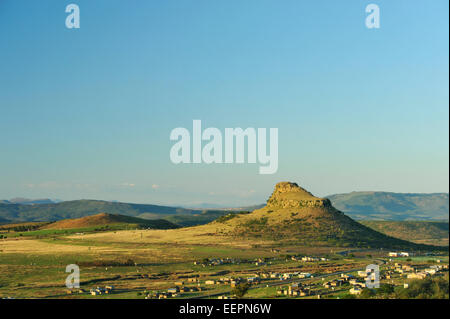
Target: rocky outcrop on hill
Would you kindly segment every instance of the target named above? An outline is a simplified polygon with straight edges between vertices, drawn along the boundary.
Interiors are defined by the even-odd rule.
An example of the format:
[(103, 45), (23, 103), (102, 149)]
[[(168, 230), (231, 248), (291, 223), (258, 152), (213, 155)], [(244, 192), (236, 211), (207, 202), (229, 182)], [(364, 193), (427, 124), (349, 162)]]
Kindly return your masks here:
[(316, 246), (329, 246), (397, 249), (435, 249), (431, 246), (419, 245), (384, 235), (353, 220), (334, 207), (328, 199), (316, 197), (305, 189), (292, 182), (279, 182), (276, 186), (265, 207), (256, 210), (251, 213), (231, 215), (227, 218), (216, 222), (215, 226), (220, 225), (222, 234), (226, 234), (237, 237), (251, 237), (263, 240), (270, 240), (281, 243), (295, 243), (299, 245)]
[(275, 189), (271, 196), (267, 202), (267, 208), (291, 208), (314, 207), (331, 207), (331, 203), (328, 199), (315, 197), (311, 193), (297, 185), (296, 183), (286, 182), (281, 182), (275, 185)]

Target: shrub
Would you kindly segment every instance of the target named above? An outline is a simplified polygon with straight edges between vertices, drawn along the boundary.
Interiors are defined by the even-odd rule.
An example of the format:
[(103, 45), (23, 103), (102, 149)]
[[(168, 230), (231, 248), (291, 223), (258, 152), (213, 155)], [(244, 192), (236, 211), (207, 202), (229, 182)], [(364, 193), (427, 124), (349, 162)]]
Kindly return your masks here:
[(239, 284), (233, 289), (231, 293), (235, 295), (239, 299), (244, 297), (244, 296), (247, 292), (250, 286), (250, 284), (246, 283), (243, 283)]

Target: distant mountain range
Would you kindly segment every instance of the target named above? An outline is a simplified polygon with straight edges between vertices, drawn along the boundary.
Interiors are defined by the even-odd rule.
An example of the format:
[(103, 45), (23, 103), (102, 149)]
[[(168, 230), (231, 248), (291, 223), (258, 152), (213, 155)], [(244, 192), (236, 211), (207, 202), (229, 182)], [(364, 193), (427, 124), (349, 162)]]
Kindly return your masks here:
[(8, 200), (0, 200), (0, 203), (7, 204), (22, 204), (26, 205), (43, 204), (48, 204), (60, 202), (56, 200), (55, 201), (50, 199), (34, 199), (22, 198), (18, 197), (20, 198), (15, 198)]
[[(0, 201), (0, 223), (15, 222), (44, 221), (55, 221), (70, 218), (78, 218), (101, 213), (118, 214), (147, 219), (165, 219), (182, 226), (189, 226), (207, 223), (231, 212), (250, 211), (264, 207), (264, 204), (238, 208), (195, 209), (155, 205), (122, 203), (113, 201), (87, 200), (79, 200), (58, 202), (48, 199), (38, 199), (34, 200), (22, 198)], [(388, 220), (397, 221), (410, 220), (437, 221), (449, 219), (449, 193), (423, 194), (394, 193), (386, 192), (352, 192), (344, 194), (338, 194), (327, 196), (335, 207), (350, 217), (357, 220)], [(204, 205), (211, 207), (215, 205)]]
[[(118, 214), (147, 219), (158, 219), (173, 215), (188, 216), (192, 216), (198, 214), (202, 214), (203, 210), (194, 210), (182, 208), (155, 205), (135, 204), (94, 200), (77, 200), (57, 203), (36, 204), (32, 205), (27, 204), (5, 203), (0, 203), (0, 220), (11, 222), (48, 221), (54, 221), (72, 218), (79, 218), (100, 213)], [(225, 212), (219, 211), (223, 214)]]
[(327, 196), (335, 207), (355, 219), (360, 220), (427, 220), (432, 221), (445, 220), (449, 220), (449, 193), (434, 193), (430, 194), (414, 193), (371, 192), (350, 192), (352, 193), (339, 194)]

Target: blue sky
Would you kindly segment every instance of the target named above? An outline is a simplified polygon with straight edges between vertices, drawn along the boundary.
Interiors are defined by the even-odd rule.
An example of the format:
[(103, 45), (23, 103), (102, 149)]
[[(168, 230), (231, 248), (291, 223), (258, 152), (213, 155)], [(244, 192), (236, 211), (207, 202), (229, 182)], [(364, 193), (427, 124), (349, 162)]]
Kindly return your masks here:
[[(1, 0), (0, 8), (0, 200), (18, 196), (59, 198), (64, 200), (86, 198), (148, 203), (195, 205), (204, 202), (226, 205), (244, 205), (263, 202), (270, 194), (276, 181), (293, 180), (319, 196), (350, 191), (369, 190), (404, 192), (448, 192), (449, 179), (448, 1), (383, 1), (209, 0), (127, 1), (47, 0), (43, 1)], [(204, 127), (279, 127), (279, 169), (275, 175), (259, 175), (256, 164), (175, 165), (169, 160), (170, 131), (177, 126), (192, 129), (192, 119), (201, 119)], [(81, 11), (81, 29), (70, 30), (65, 27), (65, 5), (77, 3)], [(365, 28), (365, 6), (370, 3), (379, 4), (381, 14), (381, 29)]]

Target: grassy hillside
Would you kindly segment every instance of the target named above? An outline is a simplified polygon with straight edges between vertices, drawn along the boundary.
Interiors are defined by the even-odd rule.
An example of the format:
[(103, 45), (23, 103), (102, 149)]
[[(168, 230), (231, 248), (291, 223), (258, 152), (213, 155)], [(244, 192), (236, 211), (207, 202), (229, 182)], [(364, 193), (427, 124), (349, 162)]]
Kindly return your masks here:
[(163, 218), (173, 223), (184, 227), (189, 226), (193, 226), (206, 224), (211, 222), (215, 220), (223, 218), (225, 216), (238, 214), (245, 213), (249, 212), (235, 211), (227, 211), (205, 211), (199, 214), (191, 215), (168, 215)]
[(127, 216), (101, 213), (96, 215), (84, 217), (76, 219), (67, 219), (54, 222), (31, 222), (0, 225), (0, 238), (17, 238), (21, 237), (42, 239), (48, 237), (81, 233), (93, 233), (114, 231), (127, 230), (146, 229), (165, 230), (178, 228), (179, 226), (165, 220), (148, 220)]
[(394, 237), (413, 242), (421, 244), (427, 244), (443, 246), (448, 246), (449, 242), (449, 222), (436, 222), (414, 221), (361, 221), (360, 223), (381, 233)]
[(38, 229), (43, 226), (48, 224), (50, 222), (26, 222), (24, 223), (11, 223), (1, 224), (0, 227), (0, 232), (3, 231), (7, 230), (18, 231), (26, 231)]
[(377, 192), (351, 192), (351, 193), (331, 195), (327, 197), (335, 207), (355, 219), (366, 220), (429, 220), (440, 221), (449, 219), (449, 193), (443, 193), (425, 194), (403, 193)]
[(51, 204), (28, 205), (14, 204), (4, 204), (0, 203), (0, 218), (7, 221), (12, 222), (43, 221), (53, 221), (71, 218), (77, 218), (97, 214), (101, 212), (112, 214), (117, 214), (136, 217), (143, 217), (151, 219), (157, 219), (169, 215), (186, 215), (199, 214), (203, 211), (198, 211), (181, 208), (155, 205), (134, 204), (91, 200), (77, 200), (75, 201), (69, 201)]
[(104, 213), (101, 213), (96, 215), (84, 217), (76, 219), (67, 219), (48, 224), (47, 224), (39, 229), (66, 229), (83, 228), (88, 227), (109, 225), (122, 224), (127, 224), (133, 227), (143, 228), (164, 229), (172, 229), (178, 227), (174, 224), (165, 220), (147, 220), (128, 216), (108, 214)]

